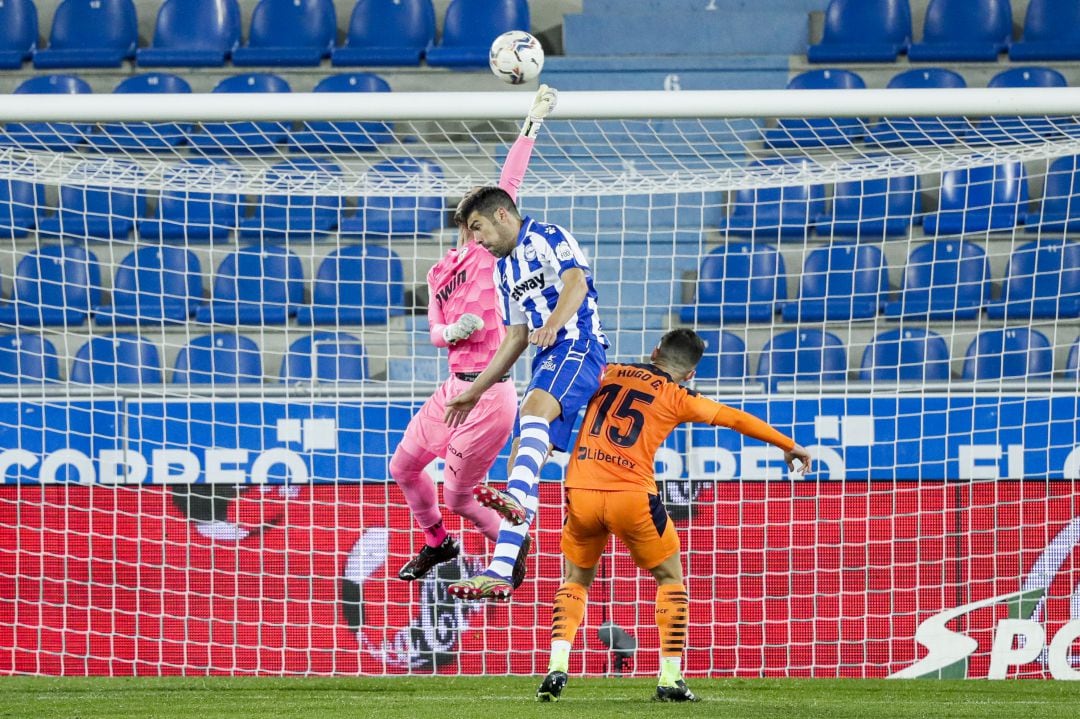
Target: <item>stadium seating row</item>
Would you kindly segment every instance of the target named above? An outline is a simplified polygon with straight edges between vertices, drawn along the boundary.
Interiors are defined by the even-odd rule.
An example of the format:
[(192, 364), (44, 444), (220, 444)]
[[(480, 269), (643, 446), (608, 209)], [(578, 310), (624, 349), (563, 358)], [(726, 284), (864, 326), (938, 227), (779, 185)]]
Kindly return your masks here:
[[(198, 129), (191, 123), (112, 123), (100, 125), (65, 123), (9, 123), (0, 137), (0, 145), (16, 145), (25, 149), (67, 150), (86, 145), (105, 151), (152, 152), (187, 145), (203, 153), (254, 154), (274, 151), (277, 145), (288, 145), (291, 149), (307, 152), (367, 151), (394, 139), (392, 122), (332, 122), (303, 122), (295, 132), (290, 124), (274, 122), (204, 123)], [(191, 93), (191, 87), (184, 78), (169, 73), (147, 73), (129, 77), (120, 82), (112, 92), (122, 94)], [(269, 93), (292, 92), (289, 83), (278, 75), (267, 73), (248, 73), (225, 78), (214, 87), (214, 93)], [(312, 91), (332, 93), (359, 92), (390, 92), (390, 86), (382, 77), (369, 73), (348, 73), (328, 76), (317, 83)], [(15, 89), (15, 94), (87, 94), (93, 91), (83, 78), (71, 75), (43, 75), (27, 79)]]
[(1009, 256), (1000, 299), (991, 301), (991, 272), (985, 249), (974, 243), (960, 240), (942, 240), (917, 246), (909, 255), (899, 298), (889, 302), (888, 267), (879, 246), (851, 243), (838, 243), (809, 252), (800, 275), (799, 299), (788, 302), (784, 259), (774, 247), (761, 243), (729, 242), (711, 251), (702, 262), (697, 284), (696, 304), (681, 308), (680, 319), (688, 323), (771, 322), (778, 310), (785, 322), (842, 321), (877, 317), (941, 320), (968, 320), (977, 318), (984, 309), (990, 319), (1080, 318), (1080, 243), (1045, 239), (1021, 245)]
[(300, 324), (385, 324), (391, 317), (405, 314), (404, 273), (400, 257), (390, 249), (376, 245), (353, 245), (334, 250), (321, 262), (314, 279), (311, 305), (304, 304), (303, 270), (299, 258), (285, 248), (270, 243), (244, 247), (228, 254), (219, 266), (213, 284), (212, 299), (204, 302), (200, 263), (192, 251), (170, 246), (143, 246), (127, 255), (117, 268), (110, 305), (103, 305), (99, 265), (94, 253), (75, 245), (50, 245), (30, 252), (18, 262), (11, 300), (0, 303), (0, 325), (80, 325), (91, 315), (99, 326), (197, 322), (265, 325), (282, 324), (295, 317)]
[[(750, 374), (744, 341), (728, 331), (701, 330), (708, 347), (696, 375), (703, 380), (763, 381), (774, 387), (780, 382), (801, 381), (844, 382), (848, 377), (847, 353), (840, 339), (830, 332), (814, 329), (794, 329), (778, 333), (762, 348), (756, 374)], [(981, 331), (966, 350), (961, 380), (1048, 379), (1053, 377), (1053, 350), (1046, 336), (1033, 328), (1013, 328)], [(941, 335), (927, 329), (909, 328), (884, 331), (864, 350), (858, 379), (882, 381), (946, 381), (951, 378), (948, 347)], [(91, 338), (77, 350), (68, 377), (71, 382), (104, 385), (162, 383), (164, 376), (159, 350), (154, 342), (131, 332)], [(263, 358), (254, 339), (233, 333), (212, 333), (190, 340), (177, 355), (171, 380), (174, 384), (230, 384), (263, 382)], [(293, 341), (285, 353), (278, 376), (283, 383), (361, 381), (371, 379), (365, 350), (359, 338), (344, 332), (317, 331)], [(0, 385), (60, 380), (59, 360), (53, 343), (47, 338), (31, 333), (0, 334)], [(1071, 347), (1062, 375), (1067, 379), (1080, 379), (1080, 338)], [(441, 368), (423, 379), (437, 381)], [(392, 363), (389, 380), (404, 379), (395, 375)]]
[(435, 43), (436, 19), (432, 0), (358, 0), (353, 9), (343, 45), (335, 46), (338, 28), (333, 0), (261, 0), (253, 11), (246, 44), (241, 45), (241, 18), (238, 0), (164, 0), (158, 12), (151, 47), (137, 48), (138, 26), (134, 0), (64, 0), (55, 11), (48, 46), (39, 49), (37, 12), (33, 0), (7, 0), (0, 4), (0, 68), (18, 68), (30, 58), (36, 68), (118, 67), (127, 59), (143, 67), (215, 67), (229, 61), (238, 66), (318, 66), (327, 56), (335, 66), (416, 65), (425, 57), (428, 65), (448, 67), (486, 67), (490, 42), (502, 32), (530, 27), (528, 0), (452, 0), (447, 8), (441, 40)]
[(1009, 0), (931, 0), (926, 10), (922, 42), (912, 43), (912, 16), (908, 0), (831, 0), (826, 11), (823, 41), (808, 48), (807, 57), (810, 62), (844, 63), (863, 62), (894, 62), (904, 52), (913, 62), (962, 61), (995, 61), (1000, 53), (1007, 51), (1010, 59), (1019, 61), (1080, 59), (1080, 6), (1072, 0), (1029, 0), (1021, 38), (1017, 43), (1012, 40), (1012, 8)]

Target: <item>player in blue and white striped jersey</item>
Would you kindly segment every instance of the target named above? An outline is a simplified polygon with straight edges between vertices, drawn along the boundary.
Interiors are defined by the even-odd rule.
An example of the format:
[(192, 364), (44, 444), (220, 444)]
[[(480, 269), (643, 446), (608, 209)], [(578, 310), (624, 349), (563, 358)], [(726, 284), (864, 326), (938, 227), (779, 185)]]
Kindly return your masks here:
[(457, 598), (508, 600), (512, 591), (511, 573), (537, 509), (539, 473), (551, 448), (567, 451), (576, 417), (598, 388), (606, 362), (607, 342), (597, 312), (597, 297), (588, 265), (574, 237), (561, 227), (521, 217), (512, 198), (498, 187), (478, 188), (461, 202), (456, 218), (472, 230), (481, 245), (498, 258), (494, 275), (508, 332), (487, 369), (476, 378), (468, 390), (447, 402), (446, 421), (451, 427), (464, 420), (486, 390), (508, 372), (529, 344), (536, 345), (532, 377), (519, 410), (519, 432), (512, 457), (506, 493), (484, 485), (473, 490), (477, 501), (498, 511), (504, 517), (492, 563), (484, 573), (451, 585), (448, 591)]

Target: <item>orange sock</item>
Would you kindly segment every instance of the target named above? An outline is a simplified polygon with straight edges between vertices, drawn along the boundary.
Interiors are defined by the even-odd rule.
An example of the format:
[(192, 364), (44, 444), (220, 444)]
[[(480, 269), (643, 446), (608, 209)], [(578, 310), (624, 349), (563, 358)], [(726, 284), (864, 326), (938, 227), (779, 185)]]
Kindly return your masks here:
[(551, 635), (552, 641), (566, 641), (571, 645), (584, 618), (587, 595), (587, 589), (580, 584), (567, 582), (561, 585), (555, 594), (552, 613), (552, 630)]
[(657, 590), (655, 612), (655, 618), (659, 631), (661, 657), (680, 657), (685, 647), (688, 627), (688, 593), (683, 585), (668, 584), (659, 586)]

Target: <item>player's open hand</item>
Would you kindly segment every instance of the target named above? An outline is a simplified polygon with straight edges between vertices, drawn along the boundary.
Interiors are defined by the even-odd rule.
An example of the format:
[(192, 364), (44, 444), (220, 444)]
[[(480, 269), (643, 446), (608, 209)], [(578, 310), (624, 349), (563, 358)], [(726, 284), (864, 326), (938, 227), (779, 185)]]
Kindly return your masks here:
[(538, 89), (534, 98), (529, 114), (529, 118), (534, 121), (541, 121), (547, 117), (554, 109), (557, 104), (558, 94), (556, 90), (545, 84), (541, 84)]
[(544, 326), (530, 333), (529, 338), (529, 343), (541, 348), (546, 348), (551, 346), (555, 343), (559, 329)]
[(461, 425), (478, 402), (479, 397), (473, 397), (471, 392), (468, 390), (452, 398), (447, 402), (444, 416), (444, 420), (447, 426), (451, 428), (457, 427)]
[[(808, 476), (812, 471), (812, 458), (808, 451), (799, 444), (796, 444), (791, 450), (785, 452), (784, 457), (786, 463), (790, 471), (797, 476)], [(796, 459), (800, 461), (801, 465), (797, 468), (795, 464)]]

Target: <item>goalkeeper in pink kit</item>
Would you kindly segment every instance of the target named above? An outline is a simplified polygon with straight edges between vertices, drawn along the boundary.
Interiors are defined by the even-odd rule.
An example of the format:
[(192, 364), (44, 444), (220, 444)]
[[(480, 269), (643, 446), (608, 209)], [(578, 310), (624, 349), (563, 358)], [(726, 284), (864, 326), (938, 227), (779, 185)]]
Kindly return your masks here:
[[(424, 534), (425, 547), (399, 571), (400, 580), (417, 581), (438, 564), (456, 559), (460, 551), (457, 541), (444, 529), (434, 481), (424, 468), (437, 457), (445, 459), (444, 496), (447, 508), (473, 523), (492, 543), (498, 539), (501, 515), (475, 501), (472, 489), (481, 483), (512, 432), (517, 412), (517, 393), (509, 375), (486, 391), (465, 423), (451, 429), (444, 420), (447, 400), (458, 395), (488, 366), (506, 334), (494, 281), (495, 257), (475, 241), (471, 232), (462, 226), (459, 246), (451, 249), (428, 273), (429, 302), (428, 313), (432, 344), (448, 348), (450, 376), (413, 417), (390, 462), (390, 474), (402, 490), (410, 510)], [(539, 89), (519, 137), (507, 156), (498, 185), (514, 199), (526, 170), (536, 136), (542, 122), (556, 104), (557, 92), (543, 84)], [(524, 580), (525, 562), (530, 543), (523, 543), (515, 564), (513, 579), (515, 588)]]

